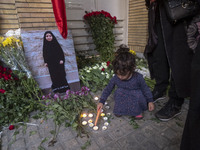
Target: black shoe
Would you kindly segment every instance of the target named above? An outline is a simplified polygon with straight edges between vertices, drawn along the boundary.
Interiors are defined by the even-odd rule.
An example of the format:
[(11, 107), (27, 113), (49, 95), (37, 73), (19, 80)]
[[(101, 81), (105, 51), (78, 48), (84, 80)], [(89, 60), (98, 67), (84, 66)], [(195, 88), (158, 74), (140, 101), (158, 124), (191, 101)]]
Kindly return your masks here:
[(175, 106), (172, 100), (169, 100), (164, 107), (159, 110), (155, 115), (159, 120), (164, 121), (168, 121), (173, 118), (180, 114), (181, 114), (181, 107), (177, 106)]
[(166, 92), (153, 91), (153, 93), (152, 91), (154, 103), (159, 100), (161, 100), (165, 98), (166, 98)]

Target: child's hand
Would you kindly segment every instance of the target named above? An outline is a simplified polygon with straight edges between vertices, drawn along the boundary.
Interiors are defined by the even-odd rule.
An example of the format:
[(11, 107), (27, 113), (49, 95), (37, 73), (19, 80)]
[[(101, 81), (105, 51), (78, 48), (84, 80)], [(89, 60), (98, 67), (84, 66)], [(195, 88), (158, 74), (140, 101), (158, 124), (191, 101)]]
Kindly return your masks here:
[(154, 106), (153, 102), (150, 102), (149, 101), (148, 106), (149, 111), (153, 111), (154, 110)]
[(97, 108), (97, 112), (100, 108), (100, 111), (103, 107), (103, 103), (98, 103)]

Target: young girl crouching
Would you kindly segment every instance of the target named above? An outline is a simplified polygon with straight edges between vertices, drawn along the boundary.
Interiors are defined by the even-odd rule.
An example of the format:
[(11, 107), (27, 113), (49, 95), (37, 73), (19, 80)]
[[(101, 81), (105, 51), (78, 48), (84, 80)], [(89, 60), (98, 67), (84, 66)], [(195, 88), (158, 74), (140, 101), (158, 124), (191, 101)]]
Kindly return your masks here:
[(117, 86), (117, 88), (114, 94), (114, 99), (115, 103), (113, 113), (117, 116), (126, 115), (130, 116), (134, 116), (137, 119), (141, 119), (143, 118), (142, 113), (146, 110), (148, 109), (150, 111), (154, 110), (154, 107), (152, 94), (148, 86), (147, 86), (143, 77), (140, 73), (136, 72), (135, 71), (135, 56), (129, 52), (122, 52), (117, 55), (112, 63), (114, 72), (115, 74), (111, 79), (105, 89), (104, 89), (100, 99), (100, 101), (97, 106), (97, 110), (102, 109), (103, 106), (108, 97), (111, 93), (115, 86)]

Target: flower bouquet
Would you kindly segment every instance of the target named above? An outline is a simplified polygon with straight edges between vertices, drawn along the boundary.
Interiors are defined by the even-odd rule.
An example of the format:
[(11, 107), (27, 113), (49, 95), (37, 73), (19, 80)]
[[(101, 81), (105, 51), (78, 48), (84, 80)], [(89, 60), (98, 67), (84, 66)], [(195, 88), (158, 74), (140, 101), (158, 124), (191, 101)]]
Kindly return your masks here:
[(21, 121), (25, 122), (29, 120), (29, 115), (31, 112), (40, 108), (39, 103), (39, 99), (40, 99), (39, 95), (41, 95), (41, 91), (39, 87), (33, 78), (28, 78), (25, 74), (18, 71), (13, 72), (10, 68), (6, 68), (2, 66), (0, 66), (0, 118), (0, 128), (2, 127), (1, 126), (5, 126), (10, 124), (13, 123), (21, 122)]
[(11, 37), (3, 38), (5, 37), (0, 37), (0, 60), (3, 62), (13, 70), (18, 70), (23, 72), (26, 73), (27, 77), (31, 78), (31, 73), (25, 59), (23, 48), (22, 42), (21, 39), (13, 36), (9, 36)]
[(96, 49), (99, 53), (102, 60), (104, 61), (111, 60), (113, 56), (114, 43), (115, 39), (113, 31), (114, 25), (118, 23), (117, 22), (115, 15), (113, 18), (108, 12), (102, 10), (102, 11), (85, 12), (84, 18), (88, 24), (89, 24), (91, 33), (93, 38)]
[(110, 62), (109, 60), (108, 62), (106, 62), (98, 63), (89, 67), (86, 66), (85, 68), (79, 70), (80, 79), (84, 85), (88, 86), (91, 90), (91, 91), (96, 92), (97, 90), (101, 90), (106, 86), (113, 75), (114, 73), (111, 67)]

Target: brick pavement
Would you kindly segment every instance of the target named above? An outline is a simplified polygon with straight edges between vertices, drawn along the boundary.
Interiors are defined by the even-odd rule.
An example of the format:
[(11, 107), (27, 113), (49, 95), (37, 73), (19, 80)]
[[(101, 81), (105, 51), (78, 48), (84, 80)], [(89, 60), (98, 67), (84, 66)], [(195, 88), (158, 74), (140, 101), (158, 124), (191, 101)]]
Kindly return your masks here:
[[(18, 134), (14, 135), (15, 130), (4, 130), (2, 134), (2, 150), (38, 150), (38, 147), (41, 145), (43, 149), (48, 150), (81, 150), (81, 147), (85, 146), (87, 150), (179, 150), (179, 147), (186, 117), (188, 108), (188, 101), (187, 99), (183, 105), (182, 110), (182, 114), (167, 122), (161, 122), (155, 118), (154, 113), (161, 108), (167, 99), (155, 103), (156, 107), (155, 111), (151, 112), (145, 111), (143, 120), (135, 120), (135, 125), (130, 125), (130, 118), (126, 116), (120, 117), (116, 117), (112, 115), (108, 129), (104, 131), (100, 129), (96, 131), (92, 130), (89, 126), (85, 127), (89, 134), (89, 138), (85, 137), (78, 137), (75, 131), (70, 128), (61, 127), (57, 137), (57, 142), (52, 146), (48, 146), (48, 142), (52, 139), (52, 134), (49, 132), (54, 129), (54, 124), (52, 120), (43, 121), (42, 119), (34, 120), (36, 119), (30, 119), (30, 123), (34, 124), (39, 126), (27, 125), (27, 129), (23, 126), (20, 126), (17, 130)], [(112, 108), (109, 109), (105, 109), (105, 112), (112, 112), (113, 105), (112, 96), (109, 99), (108, 105)], [(102, 118), (99, 123), (99, 127), (101, 127), (104, 121)], [(87, 147), (86, 143), (91, 143)], [(138, 128), (134, 128), (138, 126)]]

